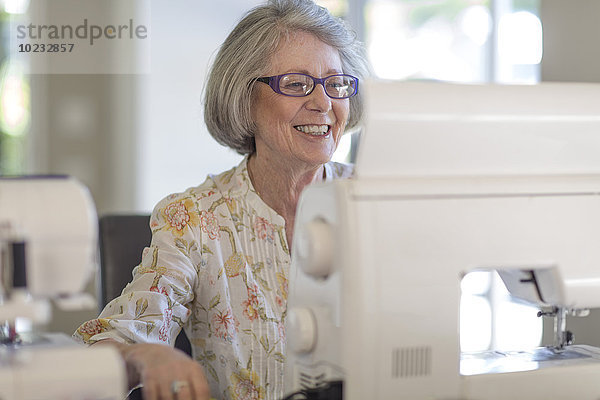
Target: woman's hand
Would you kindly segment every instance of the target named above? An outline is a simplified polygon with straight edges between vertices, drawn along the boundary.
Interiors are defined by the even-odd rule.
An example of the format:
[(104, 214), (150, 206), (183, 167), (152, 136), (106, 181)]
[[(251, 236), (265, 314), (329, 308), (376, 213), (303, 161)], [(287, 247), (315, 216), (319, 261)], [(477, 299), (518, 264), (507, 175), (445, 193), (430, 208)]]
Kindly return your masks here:
[(129, 388), (134, 387), (139, 384), (143, 385), (142, 392), (144, 400), (209, 400), (210, 396), (208, 384), (200, 365), (183, 352), (165, 345), (144, 343), (127, 345), (119, 343), (111, 339), (107, 339), (98, 342), (94, 345), (112, 345), (118, 348), (126, 364), (128, 376)]

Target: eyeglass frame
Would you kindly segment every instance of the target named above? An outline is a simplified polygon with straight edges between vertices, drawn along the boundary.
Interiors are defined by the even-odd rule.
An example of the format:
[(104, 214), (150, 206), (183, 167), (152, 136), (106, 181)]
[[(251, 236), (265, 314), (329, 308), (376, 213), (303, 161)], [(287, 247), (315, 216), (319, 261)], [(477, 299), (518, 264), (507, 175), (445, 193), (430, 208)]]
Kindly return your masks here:
[[(359, 81), (357, 77), (347, 74), (335, 74), (322, 78), (317, 78), (307, 74), (301, 73), (296, 73), (292, 72), (273, 76), (256, 78), (256, 81), (268, 84), (275, 93), (290, 97), (305, 97), (310, 95), (319, 83), (324, 88), (324, 92), (329, 98), (336, 99), (347, 99), (354, 96), (358, 93)], [(279, 83), (282, 77), (287, 75), (300, 75), (308, 77), (313, 80), (314, 85), (308, 93), (297, 95), (287, 94), (282, 92), (279, 87)], [(337, 76), (346, 76), (355, 80), (354, 91), (351, 95), (343, 97), (334, 97), (330, 96), (326, 89), (324, 84), (325, 80)]]

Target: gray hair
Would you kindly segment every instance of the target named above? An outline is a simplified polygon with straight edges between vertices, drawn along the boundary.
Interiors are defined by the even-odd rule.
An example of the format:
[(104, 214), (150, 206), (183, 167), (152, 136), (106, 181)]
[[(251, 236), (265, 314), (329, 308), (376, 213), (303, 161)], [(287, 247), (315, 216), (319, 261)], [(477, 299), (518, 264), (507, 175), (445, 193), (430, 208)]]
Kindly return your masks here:
[[(256, 129), (251, 115), (251, 92), (256, 79), (267, 73), (272, 54), (276, 51), (280, 43), (294, 32), (304, 31), (314, 35), (320, 40), (338, 50), (341, 58), (343, 72), (361, 78), (367, 74), (368, 68), (362, 45), (356, 39), (355, 34), (348, 29), (342, 20), (331, 16), (326, 9), (317, 5), (312, 0), (269, 0), (267, 3), (250, 10), (231, 32), (219, 50), (211, 69), (205, 89), (204, 110), (204, 119), (210, 133), (218, 142), (235, 150), (241, 154), (252, 154), (255, 150), (254, 134)], [(363, 110), (363, 98), (360, 93), (350, 98), (349, 113), (346, 130), (352, 129), (361, 121)]]

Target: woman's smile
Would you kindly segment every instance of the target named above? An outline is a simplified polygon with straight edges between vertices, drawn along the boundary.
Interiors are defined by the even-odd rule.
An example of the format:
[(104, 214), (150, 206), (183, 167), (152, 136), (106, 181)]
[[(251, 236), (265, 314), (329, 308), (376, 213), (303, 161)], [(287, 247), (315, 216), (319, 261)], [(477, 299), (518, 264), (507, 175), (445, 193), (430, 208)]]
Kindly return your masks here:
[(324, 136), (329, 134), (330, 132), (330, 126), (328, 125), (299, 125), (294, 127), (297, 130), (306, 134), (313, 136)]

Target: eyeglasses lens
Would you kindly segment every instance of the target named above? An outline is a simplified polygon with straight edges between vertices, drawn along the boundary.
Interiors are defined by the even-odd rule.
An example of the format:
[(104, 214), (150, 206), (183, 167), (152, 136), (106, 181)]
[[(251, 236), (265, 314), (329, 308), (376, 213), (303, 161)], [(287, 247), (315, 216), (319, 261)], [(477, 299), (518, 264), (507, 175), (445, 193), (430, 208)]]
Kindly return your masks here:
[(282, 93), (287, 95), (294, 96), (304, 96), (312, 90), (314, 83), (312, 79), (308, 76), (297, 74), (289, 74), (282, 77), (279, 82), (279, 88)]
[(355, 83), (354, 79), (348, 76), (339, 75), (329, 77), (325, 81), (325, 87), (327, 92), (330, 97), (335, 98), (344, 98), (349, 97), (354, 94), (355, 88)]

